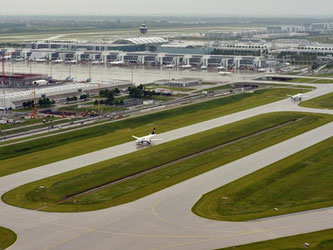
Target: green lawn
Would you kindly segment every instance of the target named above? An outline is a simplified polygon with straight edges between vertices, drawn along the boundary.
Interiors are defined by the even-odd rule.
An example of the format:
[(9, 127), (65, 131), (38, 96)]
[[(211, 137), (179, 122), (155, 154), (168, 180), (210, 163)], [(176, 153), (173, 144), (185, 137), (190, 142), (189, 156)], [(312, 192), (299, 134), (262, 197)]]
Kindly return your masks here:
[(333, 74), (317, 74), (319, 75), (315, 75), (313, 76), (322, 77), (328, 77), (333, 78)]
[(229, 84), (225, 85), (222, 85), (210, 88), (208, 88), (197, 91), (196, 92), (208, 91), (212, 91), (226, 89), (232, 89), (231, 85)]
[[(223, 250), (230, 250), (234, 249), (241, 250), (264, 250), (268, 249), (273, 250), (288, 250), (286, 249), (293, 250), (304, 249), (329, 250), (333, 249), (333, 229), (326, 230), (310, 233), (302, 234), (298, 235), (260, 242), (237, 246), (227, 248), (223, 248)], [(307, 248), (303, 246), (304, 243), (308, 243), (311, 245)]]
[(164, 111), (101, 125), (91, 128), (87, 128), (49, 137), (46, 139), (42, 138), (31, 141), (18, 144), (5, 146), (0, 148), (0, 176), (2, 176), (65, 159), (75, 156), (87, 153), (126, 142), (131, 141), (133, 134), (139, 136), (145, 135), (151, 131), (152, 127), (156, 127), (159, 133), (186, 126), (200, 122), (262, 105), (286, 98), (286, 94), (295, 94), (304, 91), (282, 88), (284, 89), (268, 89), (221, 98)]
[(150, 84), (146, 84), (148, 85), (144, 85), (146, 89), (153, 89), (160, 88), (174, 90), (174, 91), (189, 92), (194, 90), (196, 89), (190, 88), (174, 87), (164, 85)]
[(309, 78), (293, 78), (295, 79), (289, 78), (291, 79), (286, 81), (290, 82), (301, 83), (306, 83), (311, 82), (315, 79)]
[[(235, 181), (203, 195), (191, 210), (198, 215), (209, 219), (235, 221), (245, 221), (260, 218), (302, 211), (331, 206), (333, 205), (333, 137), (322, 142), (255, 172)], [(223, 199), (220, 197), (228, 197), (228, 199)], [(274, 208), (278, 208), (277, 212)]]
[(8, 229), (1, 227), (0, 228), (0, 249), (5, 249), (7, 248), (15, 242), (17, 238), (16, 234), (12, 231)]
[(217, 82), (202, 82), (201, 85), (216, 85), (219, 83)]
[(7, 136), (13, 134), (24, 132), (40, 128), (46, 128), (52, 125), (54, 126), (57, 125), (65, 123), (70, 123), (68, 122), (80, 120), (80, 118), (73, 118), (71, 119), (53, 119), (52, 121), (50, 120), (46, 123), (37, 124), (33, 126), (26, 127), (20, 126), (22, 127), (18, 127), (14, 130), (7, 131), (3, 130), (1, 134), (3, 136)]
[(18, 128), (24, 126), (36, 124), (38, 123), (42, 123), (44, 119), (49, 122), (50, 121), (56, 120), (60, 118), (48, 117), (50, 118), (28, 119), (30, 120), (20, 119), (18, 120), (22, 122), (21, 123), (13, 124), (0, 124), (0, 129), (5, 129)]
[[(289, 82), (299, 83), (303, 83), (320, 84), (326, 84), (333, 83), (333, 80), (323, 79), (306, 78), (296, 78), (288, 81)], [(321, 75), (320, 77), (322, 77)]]
[(329, 84), (333, 83), (333, 80), (323, 79), (317, 79), (319, 80), (315, 80), (312, 82), (310, 83), (328, 84)]
[[(69, 212), (94, 210), (117, 205), (132, 201), (220, 166), (290, 138), (333, 120), (332, 116), (317, 114), (291, 113), (283, 112), (262, 115), (217, 128), (167, 143), (145, 149), (113, 159), (24, 185), (6, 193), (2, 198), (4, 202), (16, 206), (46, 211)], [(116, 184), (111, 187), (100, 190), (59, 203), (63, 198), (125, 177), (181, 158), (254, 133), (296, 119), (301, 119), (248, 138), (244, 138), (227, 146), (209, 151), (194, 158), (187, 159), (180, 162), (174, 163), (167, 167), (152, 172), (133, 179)]]
[(300, 103), (299, 105), (302, 106), (312, 108), (330, 109), (333, 109), (333, 92), (331, 92), (331, 93), (308, 100)]

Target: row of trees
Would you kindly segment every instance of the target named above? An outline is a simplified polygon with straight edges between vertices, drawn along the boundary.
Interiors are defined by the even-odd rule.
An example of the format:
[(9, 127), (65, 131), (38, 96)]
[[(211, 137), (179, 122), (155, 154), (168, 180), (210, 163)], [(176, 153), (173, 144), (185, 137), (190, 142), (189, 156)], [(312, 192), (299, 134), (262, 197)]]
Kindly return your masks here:
[(130, 97), (135, 98), (151, 97), (152, 96), (157, 95), (157, 93), (153, 90), (145, 90), (143, 85), (139, 85), (138, 87), (128, 87), (129, 95)]
[[(100, 100), (100, 104), (107, 105), (114, 105), (112, 104), (121, 105), (125, 103), (122, 101), (113, 101), (115, 100), (115, 96), (119, 94), (120, 92), (121, 91), (117, 88), (111, 90), (105, 89), (100, 91), (100, 96), (107, 99), (103, 100)], [(98, 100), (95, 100), (95, 104), (98, 104)]]
[[(100, 104), (105, 105), (124, 105), (124, 101), (122, 100), (118, 101), (118, 100), (110, 102), (111, 101), (107, 99), (105, 100), (100, 100)], [(96, 105), (98, 104), (98, 100), (95, 100), (94, 103)]]
[(83, 94), (82, 96), (81, 94), (79, 98), (77, 96), (67, 97), (67, 102), (76, 101), (79, 99), (82, 100), (86, 100), (89, 96), (88, 94)]
[[(55, 104), (55, 101), (54, 100), (50, 100), (49, 98), (44, 97), (40, 99), (39, 99), (37, 103), (38, 106), (41, 107), (49, 107), (54, 104)], [(32, 100), (28, 101), (22, 103), (24, 104), (22, 104), (24, 108), (32, 108), (34, 105), (34, 101)]]

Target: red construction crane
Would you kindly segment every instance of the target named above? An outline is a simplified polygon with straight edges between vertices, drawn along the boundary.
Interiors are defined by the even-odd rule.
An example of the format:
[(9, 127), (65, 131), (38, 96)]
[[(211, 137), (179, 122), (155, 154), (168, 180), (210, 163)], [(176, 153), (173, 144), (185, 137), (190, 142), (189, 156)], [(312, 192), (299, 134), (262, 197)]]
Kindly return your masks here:
[(36, 119), (37, 115), (37, 111), (36, 104), (37, 106), (36, 93), (36, 89), (34, 89), (31, 94), (33, 95), (33, 104), (34, 102), (33, 115), (34, 119)]

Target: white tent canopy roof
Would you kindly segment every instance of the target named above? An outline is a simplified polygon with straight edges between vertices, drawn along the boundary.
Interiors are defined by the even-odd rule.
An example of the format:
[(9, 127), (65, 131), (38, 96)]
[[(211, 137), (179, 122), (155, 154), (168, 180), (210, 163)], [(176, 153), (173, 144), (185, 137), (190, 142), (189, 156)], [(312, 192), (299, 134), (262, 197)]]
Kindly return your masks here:
[(166, 42), (168, 41), (161, 37), (143, 37), (139, 38), (134, 38), (120, 39), (113, 42), (113, 44), (133, 44), (137, 45), (152, 44), (159, 44), (168, 43)]

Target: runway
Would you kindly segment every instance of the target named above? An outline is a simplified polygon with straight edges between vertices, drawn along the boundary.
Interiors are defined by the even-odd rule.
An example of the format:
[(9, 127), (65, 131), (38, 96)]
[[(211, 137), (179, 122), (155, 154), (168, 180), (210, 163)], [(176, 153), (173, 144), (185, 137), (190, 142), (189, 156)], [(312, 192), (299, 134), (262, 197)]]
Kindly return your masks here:
[[(78, 213), (50, 213), (34, 211), (10, 206), (0, 202), (0, 225), (14, 230), (18, 235), (18, 241), (9, 249), (209, 249), (236, 245), (325, 229), (333, 227), (333, 208), (328, 208), (252, 221), (237, 223), (208, 220), (194, 215), (190, 210), (199, 197), (205, 193), (257, 170), (328, 138), (333, 136), (333, 122), (320, 127), (203, 174), (128, 204), (92, 212)], [(135, 143), (131, 142), (69, 159), (0, 178), (0, 194), (23, 184), (132, 152), (137, 150)], [(161, 134), (164, 143), (169, 141), (261, 114), (278, 111), (293, 111), (316, 112), (333, 114), (333, 110), (321, 110), (304, 108), (298, 106), (290, 100), (284, 100), (178, 129)], [(306, 94), (311, 98), (319, 96), (333, 91), (333, 86), (323, 84), (313, 91)]]

